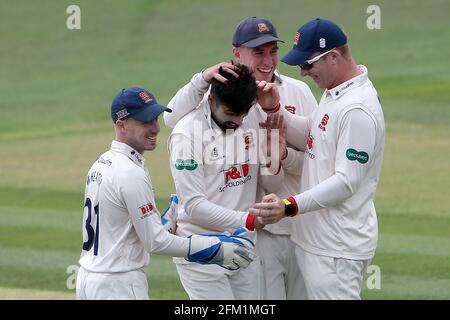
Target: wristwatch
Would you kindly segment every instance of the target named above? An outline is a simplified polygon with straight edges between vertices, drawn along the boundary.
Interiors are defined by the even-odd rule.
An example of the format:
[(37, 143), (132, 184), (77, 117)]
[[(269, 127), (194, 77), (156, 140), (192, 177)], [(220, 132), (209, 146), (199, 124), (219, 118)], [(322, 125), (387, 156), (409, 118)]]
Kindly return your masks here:
[(283, 199), (284, 205), (285, 203), (285, 208), (284, 212), (286, 216), (291, 217), (295, 216), (297, 213), (297, 206), (288, 199)]

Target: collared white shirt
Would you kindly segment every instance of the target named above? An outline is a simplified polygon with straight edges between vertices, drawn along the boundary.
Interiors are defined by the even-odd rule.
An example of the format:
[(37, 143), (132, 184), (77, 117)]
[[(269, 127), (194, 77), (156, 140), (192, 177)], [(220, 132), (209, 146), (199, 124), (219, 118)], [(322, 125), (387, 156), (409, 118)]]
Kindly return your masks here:
[[(284, 114), (303, 116), (309, 116), (317, 107), (317, 103), (310, 89), (304, 82), (276, 73), (274, 82), (277, 86), (280, 97), (280, 107)], [(291, 127), (287, 134), (288, 150), (287, 158), (283, 161), (284, 179), (280, 189), (276, 193), (281, 199), (300, 192), (300, 184), (306, 139), (302, 142), (296, 134), (296, 131)], [(292, 222), (287, 219), (284, 219), (274, 224), (266, 225), (264, 229), (274, 234), (291, 235)], [(260, 122), (266, 121), (267, 117), (267, 113), (263, 111), (260, 105), (256, 103), (256, 106), (247, 117), (255, 117)], [(260, 187), (258, 189), (257, 200), (260, 201), (262, 197), (270, 192)]]
[(203, 100), (198, 108), (184, 117), (177, 123), (168, 140), (168, 148), (170, 159), (170, 167), (180, 201), (177, 222), (177, 234), (181, 236), (187, 236), (192, 234), (215, 233), (246, 226), (247, 220), (249, 215), (248, 210), (256, 202), (256, 191), (258, 184), (263, 184), (274, 191), (279, 189), (283, 176), (283, 170), (276, 176), (268, 175), (264, 165), (259, 162), (256, 143), (252, 140), (255, 136), (258, 123), (255, 119), (245, 118), (240, 127), (232, 134), (226, 134), (222, 132), (211, 118), (211, 111), (207, 100)]
[(324, 93), (317, 109), (310, 118), (308, 124), (310, 131), (304, 162), (301, 184), (302, 193), (294, 197), (298, 205), (300, 214), (294, 218), (292, 239), (305, 250), (315, 254), (352, 259), (369, 259), (373, 257), (377, 243), (378, 229), (375, 207), (373, 202), (381, 170), (384, 152), (385, 126), (383, 113), (377, 93), (368, 77), (366, 67), (360, 66), (361, 74)]
[(83, 248), (79, 262), (82, 267), (91, 272), (125, 272), (145, 267), (149, 262), (149, 252), (159, 253), (174, 256), (185, 256), (188, 249), (188, 239), (176, 237), (170, 234), (162, 227), (155, 201), (151, 181), (145, 163), (145, 158), (139, 153), (128, 145), (117, 141), (113, 141), (110, 150), (102, 154), (91, 167), (87, 175), (85, 194), (85, 205), (82, 225), (83, 243)]
[[(164, 113), (164, 118), (166, 125), (173, 128), (183, 117), (197, 107), (206, 105), (210, 84), (203, 79), (202, 75), (199, 73), (194, 75), (189, 83), (176, 93), (167, 106), (173, 110), (173, 113)], [(317, 107), (317, 103), (310, 89), (304, 82), (276, 73), (275, 76), (275, 83), (279, 91), (281, 108), (286, 113), (304, 116), (310, 115)], [(306, 139), (303, 142), (298, 139), (296, 130), (291, 130), (292, 135), (287, 137), (288, 143), (288, 157), (283, 161), (284, 179), (280, 188), (276, 193), (282, 197), (286, 197), (293, 194), (299, 193), (302, 166), (304, 155), (299, 149), (305, 149)], [(257, 103), (245, 118), (248, 121), (252, 122), (253, 126), (265, 121), (268, 115)], [(264, 227), (269, 231), (276, 234), (290, 234), (291, 224), (289, 221), (281, 220), (280, 222)], [(264, 195), (270, 193), (272, 190), (266, 189), (260, 183), (257, 187), (257, 192), (256, 201), (260, 201)]]

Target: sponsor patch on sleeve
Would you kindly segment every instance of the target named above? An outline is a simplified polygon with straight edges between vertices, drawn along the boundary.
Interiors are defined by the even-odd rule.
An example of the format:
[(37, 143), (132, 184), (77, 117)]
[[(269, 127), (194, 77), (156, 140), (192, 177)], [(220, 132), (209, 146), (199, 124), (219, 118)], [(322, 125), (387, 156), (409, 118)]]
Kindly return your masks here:
[(154, 208), (153, 204), (149, 202), (150, 203), (144, 204), (146, 205), (141, 206), (138, 208), (141, 212), (142, 216), (141, 215), (140, 219), (143, 219), (149, 216), (150, 216), (151, 213), (153, 213)]
[(193, 171), (194, 170), (198, 167), (198, 163), (193, 159), (177, 159), (175, 163), (175, 168), (178, 170), (183, 170), (185, 169), (189, 171)]
[(346, 155), (347, 159), (351, 161), (357, 161), (362, 164), (363, 164), (367, 163), (369, 159), (369, 155), (366, 152), (362, 151), (358, 151), (354, 149), (350, 148), (348, 150), (347, 148)]

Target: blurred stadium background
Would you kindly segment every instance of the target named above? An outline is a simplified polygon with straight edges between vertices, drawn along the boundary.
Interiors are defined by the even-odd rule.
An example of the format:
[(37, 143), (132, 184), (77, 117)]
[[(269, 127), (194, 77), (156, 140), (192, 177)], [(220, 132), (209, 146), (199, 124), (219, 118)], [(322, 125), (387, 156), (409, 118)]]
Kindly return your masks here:
[[(384, 166), (376, 200), (380, 227), (379, 246), (373, 263), (381, 269), (381, 289), (370, 289), (364, 286), (363, 299), (450, 299), (450, 102), (450, 26), (448, 20), (449, 0), (344, 1), (292, 0), (277, 1), (135, 0), (12, 1), (0, 0), (0, 58), (2, 62), (0, 74), (0, 114), (3, 121), (0, 129), (0, 299), (74, 299), (74, 290), (67, 287), (71, 279), (66, 268), (77, 263), (81, 247), (81, 221), (85, 174), (98, 155), (108, 148), (113, 137), (113, 129), (109, 115), (111, 98), (125, 86), (143, 86), (154, 92), (160, 102), (167, 103), (179, 88), (191, 79), (192, 74), (208, 66), (231, 58), (231, 35), (237, 23), (247, 16), (259, 16), (271, 19), (285, 43), (280, 45), (280, 56), (289, 50), (295, 32), (300, 25), (316, 17), (334, 20), (345, 29), (356, 61), (368, 67), (370, 76), (380, 94), (387, 124), (387, 135)], [(153, 256), (148, 272), (151, 299), (187, 299), (170, 258)], [(161, 212), (165, 207), (168, 197), (174, 190), (168, 165), (165, 142), (169, 131), (163, 128), (157, 150), (146, 155)], [(81, 30), (68, 30), (66, 8), (73, 3), (81, 8)], [(366, 23), (370, 15), (365, 11), (370, 4), (381, 8), (381, 30), (368, 30)], [(279, 71), (299, 79), (298, 69), (279, 63)], [(309, 79), (305, 78), (318, 99), (321, 93)]]

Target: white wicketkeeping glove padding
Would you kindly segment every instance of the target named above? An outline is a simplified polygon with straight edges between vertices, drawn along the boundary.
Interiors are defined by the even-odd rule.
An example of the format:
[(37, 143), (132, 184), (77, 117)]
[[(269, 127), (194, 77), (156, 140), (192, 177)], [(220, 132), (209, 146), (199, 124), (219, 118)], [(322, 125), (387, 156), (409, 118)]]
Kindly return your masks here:
[(169, 233), (174, 234), (175, 234), (177, 223), (178, 202), (179, 202), (178, 198), (176, 194), (171, 194), (170, 198), (169, 199), (169, 205), (167, 209), (165, 210), (161, 216), (161, 222), (164, 227)]
[(193, 235), (189, 237), (190, 241), (189, 250), (186, 260), (203, 264), (216, 264), (230, 270), (235, 270), (246, 267), (254, 260), (256, 256), (252, 251), (254, 247), (254, 242), (250, 239), (243, 236), (249, 231), (244, 228), (239, 228), (232, 235), (224, 234)]

